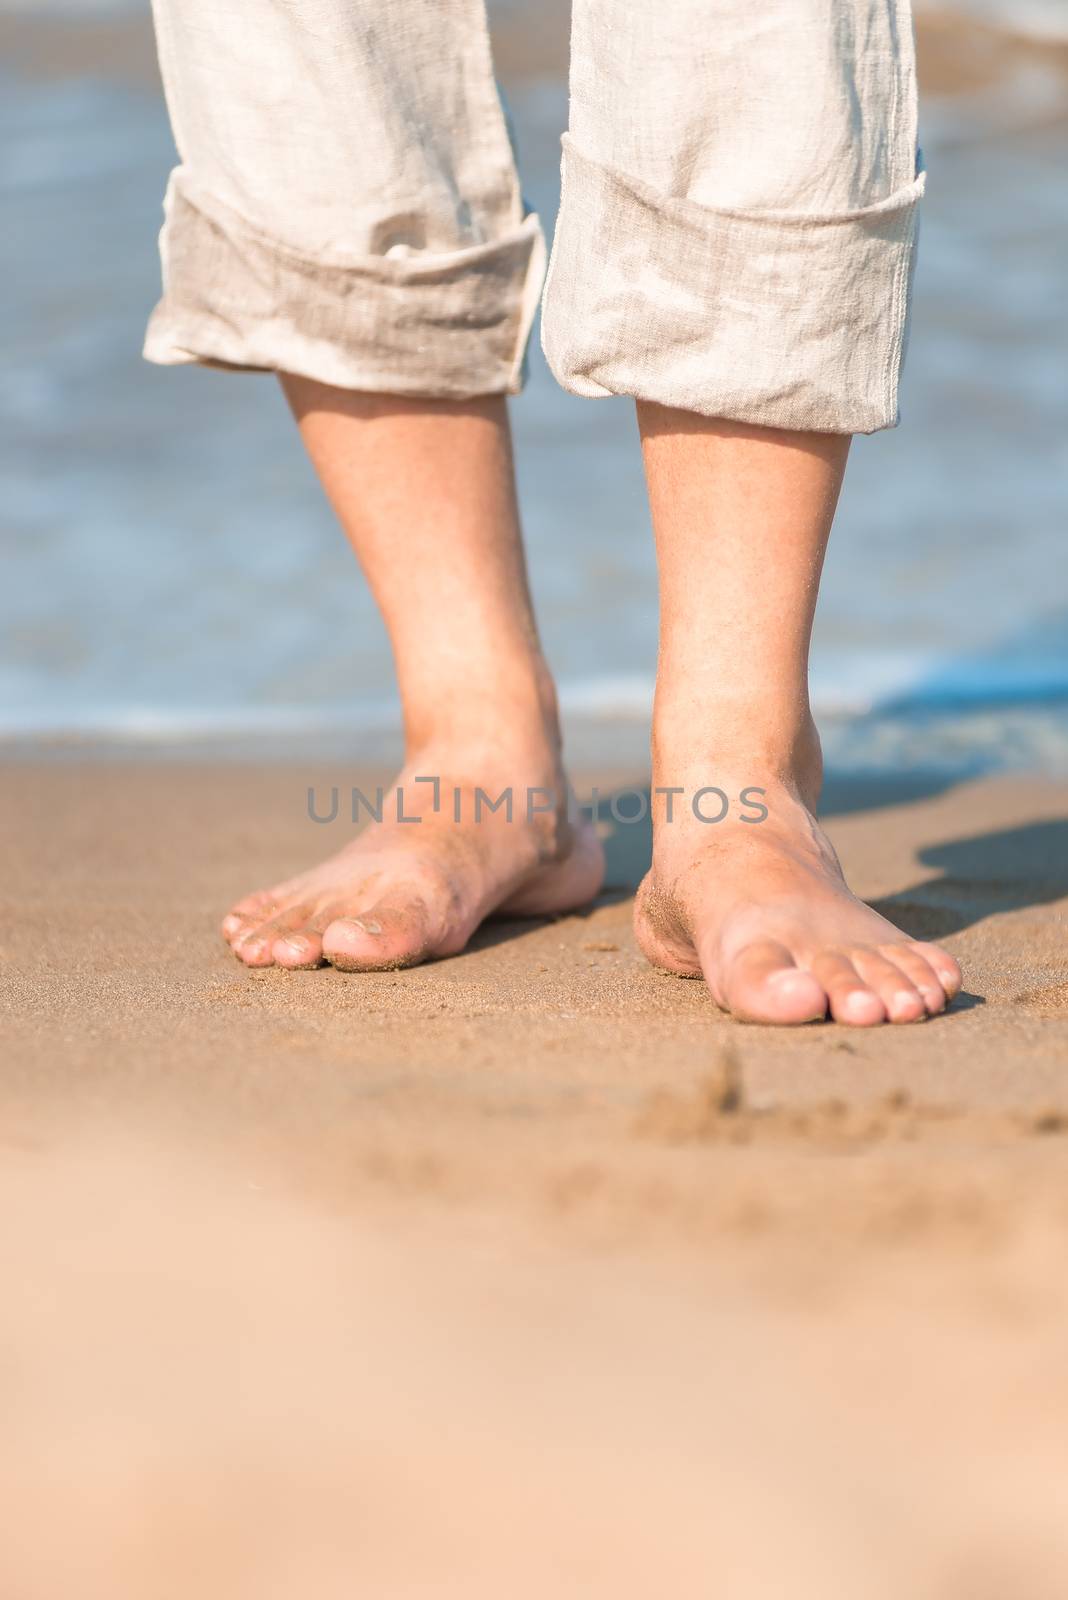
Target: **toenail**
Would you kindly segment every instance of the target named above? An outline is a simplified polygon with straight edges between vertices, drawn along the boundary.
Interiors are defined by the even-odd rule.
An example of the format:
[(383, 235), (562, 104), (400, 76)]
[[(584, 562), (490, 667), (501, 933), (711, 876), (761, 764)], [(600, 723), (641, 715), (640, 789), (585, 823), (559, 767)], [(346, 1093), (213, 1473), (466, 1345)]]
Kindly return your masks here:
[(382, 930), (381, 924), (372, 919), (351, 918), (352, 923), (366, 933), (373, 935), (381, 934)]

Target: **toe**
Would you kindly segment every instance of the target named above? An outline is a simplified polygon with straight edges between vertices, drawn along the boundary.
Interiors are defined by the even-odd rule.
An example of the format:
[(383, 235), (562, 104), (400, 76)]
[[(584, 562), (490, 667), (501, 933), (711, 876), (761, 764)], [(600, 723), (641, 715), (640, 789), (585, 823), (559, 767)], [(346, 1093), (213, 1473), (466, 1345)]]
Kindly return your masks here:
[(246, 897), (234, 905), (223, 919), (220, 928), (222, 936), (226, 941), (232, 943), (235, 939), (269, 918), (277, 908), (277, 901), (271, 892), (261, 892)]
[(812, 963), (812, 973), (822, 985), (827, 995), (831, 1015), (836, 1022), (851, 1026), (872, 1026), (886, 1021), (887, 1011), (879, 995), (861, 976), (849, 958), (836, 950), (821, 953)]
[(311, 915), (304, 917), (299, 924), (279, 933), (272, 946), (272, 958), (277, 965), (292, 970), (309, 970), (322, 965), (326, 959), (323, 952), (323, 936), (326, 929), (340, 917), (342, 908), (335, 903)]
[(254, 929), (264, 918), (269, 913), (240, 913), (233, 911), (224, 918), (220, 925), (220, 933), (225, 941), (232, 944), (236, 940)]
[(272, 946), (272, 957), (275, 964), (291, 970), (305, 970), (318, 967), (323, 964), (323, 941), (320, 933), (303, 928), (275, 940)]
[(271, 951), (273, 937), (262, 937), (258, 929), (252, 928), (234, 938), (231, 942), (231, 948), (235, 956), (246, 966), (255, 967), (271, 966), (273, 962)]
[(960, 992), (962, 985), (962, 975), (960, 967), (954, 958), (938, 945), (920, 941), (910, 941), (906, 948), (923, 959), (935, 974), (948, 1000), (952, 1001)]
[[(878, 996), (884, 1008), (887, 1019), (893, 1023), (909, 1023), (923, 1020), (928, 1013), (927, 997), (915, 980), (914, 976), (893, 960), (888, 946), (885, 950), (857, 949), (852, 954), (853, 966), (864, 981)], [(936, 983), (935, 987), (941, 999), (941, 990)]]
[(276, 916), (253, 925), (232, 939), (231, 946), (235, 955), (246, 965), (259, 967), (272, 965), (274, 961), (273, 948), (280, 939), (302, 927), (308, 916), (308, 907), (295, 906)]
[(416, 900), (402, 907), (375, 905), (356, 916), (344, 916), (330, 922), (323, 933), (322, 949), (323, 957), (339, 969), (356, 971), (385, 970), (419, 964), (432, 952), (425, 907)]
[(740, 1020), (778, 1024), (800, 1024), (822, 1019), (826, 1015), (827, 999), (825, 991), (813, 975), (798, 968), (791, 954), (785, 946), (769, 940), (756, 942), (741, 951), (731, 965), (723, 991), (725, 1005)]
[(882, 953), (911, 983), (921, 996), (926, 1013), (933, 1015), (944, 1010), (947, 998), (946, 991), (937, 973), (925, 956), (909, 945), (904, 943), (884, 947)]

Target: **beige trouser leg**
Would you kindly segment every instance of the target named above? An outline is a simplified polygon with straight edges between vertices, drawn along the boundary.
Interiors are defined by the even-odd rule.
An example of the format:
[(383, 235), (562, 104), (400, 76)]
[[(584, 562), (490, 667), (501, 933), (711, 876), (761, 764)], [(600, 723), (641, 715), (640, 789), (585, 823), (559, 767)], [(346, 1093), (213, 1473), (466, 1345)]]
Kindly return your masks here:
[[(799, 429), (864, 433), (895, 423), (919, 193), (911, 20), (907, 0), (574, 0), (571, 129), (565, 141), (563, 198), (545, 304), (544, 347), (562, 386), (581, 395), (627, 394), (708, 415)], [(170, 184), (163, 241), (165, 295), (149, 329), (146, 354), (159, 362), (203, 361), (288, 370), (348, 388), (455, 397), (516, 390), (543, 262), (538, 219), (525, 215), (491, 67), (482, 0), (155, 0), (161, 59), (182, 163)]]
[(907, 0), (574, 0), (570, 132), (565, 139), (562, 202), (545, 301), (542, 342), (561, 385), (579, 395), (627, 394), (715, 417), (800, 429), (865, 433), (895, 423), (921, 177), (917, 177), (916, 108), (911, 20)]
[(149, 326), (145, 354), (159, 363), (203, 362), (288, 371), (358, 390), (458, 398), (516, 390), (543, 274), (544, 250), (538, 218), (525, 214), (491, 62), (482, 0), (154, 0), (161, 65), (181, 164), (170, 181), (162, 243), (165, 294)]

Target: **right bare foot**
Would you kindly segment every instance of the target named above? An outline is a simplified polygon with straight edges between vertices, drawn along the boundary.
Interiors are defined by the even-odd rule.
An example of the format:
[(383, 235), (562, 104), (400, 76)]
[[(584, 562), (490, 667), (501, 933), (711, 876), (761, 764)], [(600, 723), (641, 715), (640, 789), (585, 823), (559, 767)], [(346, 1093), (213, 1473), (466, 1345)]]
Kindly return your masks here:
[[(813, 728), (791, 773), (786, 763), (764, 773), (745, 755), (746, 782), (761, 798), (762, 819), (758, 811), (705, 825), (683, 804), (674, 820), (656, 819), (653, 861), (636, 900), (635, 923), (639, 945), (654, 966), (685, 976), (703, 976), (717, 1005), (744, 1021), (791, 1025), (829, 1017), (851, 1026), (915, 1022), (942, 1011), (961, 989), (961, 972), (953, 956), (940, 946), (912, 939), (851, 893), (832, 845), (815, 817), (821, 767), (818, 739)], [(699, 778), (688, 786), (692, 794), (700, 787)]]
[[(528, 792), (535, 792), (534, 808), (545, 805), (548, 791), (563, 798), (565, 781), (558, 769), (517, 784), (515, 779), (472, 778), (470, 761), (437, 759), (429, 753), (404, 771), (384, 797), (383, 822), (374, 822), (327, 862), (279, 885), (239, 901), (222, 922), (222, 935), (245, 965), (309, 969), (327, 962), (346, 970), (378, 970), (403, 967), (460, 952), (482, 921), (495, 912), (537, 916), (569, 911), (594, 899), (604, 879), (603, 851), (592, 824), (583, 817), (568, 819), (565, 805), (528, 814)], [(512, 820), (481, 803), (476, 821), (476, 787), (495, 800), (509, 782), (513, 793)], [(440, 774), (437, 811), (433, 785), (415, 781), (417, 775)], [(403, 807), (397, 811), (397, 787), (403, 788)], [(458, 790), (460, 822), (456, 822), (454, 795)], [(399, 822), (397, 814), (421, 820)]]

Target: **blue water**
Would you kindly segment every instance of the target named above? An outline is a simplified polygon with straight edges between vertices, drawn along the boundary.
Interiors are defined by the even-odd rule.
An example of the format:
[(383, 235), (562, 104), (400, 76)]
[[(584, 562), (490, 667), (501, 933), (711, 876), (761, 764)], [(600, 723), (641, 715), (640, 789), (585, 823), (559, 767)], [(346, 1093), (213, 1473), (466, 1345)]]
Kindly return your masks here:
[[(143, 740), (295, 730), (377, 737), (396, 715), (387, 646), (373, 607), (320, 495), (271, 379), (149, 367), (139, 357), (143, 326), (156, 294), (160, 194), (174, 153), (155, 87), (99, 63), (86, 74), (0, 73), (1, 296), (0, 521), (6, 564), (0, 599), (0, 736), (97, 735)], [(813, 686), (837, 756), (856, 763), (1068, 766), (1068, 455), (1064, 265), (1068, 240), (1068, 110), (1064, 79), (1040, 59), (993, 89), (924, 106), (924, 148), (930, 175), (901, 429), (857, 443), (830, 555), (817, 625)], [(557, 391), (535, 345), (529, 389), (514, 408), (523, 507), (539, 618), (571, 721), (612, 727), (630, 750), (648, 712), (655, 652), (655, 575), (631, 409), (625, 401), (580, 402)], [(544, 81), (511, 90), (528, 195), (549, 226), (555, 213), (557, 147), (567, 105), (561, 84)]]

